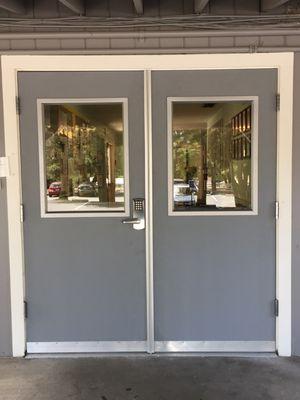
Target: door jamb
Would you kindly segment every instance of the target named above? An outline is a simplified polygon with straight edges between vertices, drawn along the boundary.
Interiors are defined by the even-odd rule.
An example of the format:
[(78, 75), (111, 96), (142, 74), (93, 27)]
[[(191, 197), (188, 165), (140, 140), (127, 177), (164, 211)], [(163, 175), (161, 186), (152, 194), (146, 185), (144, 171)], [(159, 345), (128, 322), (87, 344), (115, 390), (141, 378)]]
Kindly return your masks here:
[[(150, 78), (152, 70), (249, 69), (274, 68), (278, 69), (278, 92), (281, 96), (280, 110), (277, 115), (277, 200), (280, 206), (280, 216), (276, 223), (276, 294), (280, 304), (280, 312), (276, 322), (276, 343), (278, 354), (284, 356), (291, 356), (291, 216), (292, 200), (291, 196), (292, 186), (292, 130), (293, 108), (293, 53), (256, 53), (248, 54), (139, 55), (126, 55), (92, 56), (82, 55), (70, 56), (6, 55), (1, 57), (2, 71), (4, 126), (6, 156), (9, 158), (10, 174), (7, 180), (7, 194), (10, 282), (11, 300), (12, 354), (16, 357), (25, 355), (24, 293), (24, 274), (23, 229), (21, 219), (21, 206), (22, 202), (19, 131), (15, 100), (18, 94), (17, 75), (18, 71), (111, 71), (132, 70), (147, 71), (145, 81), (148, 91), (151, 86)], [(145, 114), (146, 121), (145, 128), (147, 152), (146, 184), (147, 221), (149, 225), (146, 235), (147, 293), (148, 352), (154, 352), (153, 288), (152, 199), (151, 152), (151, 95), (145, 94), (146, 109)]]

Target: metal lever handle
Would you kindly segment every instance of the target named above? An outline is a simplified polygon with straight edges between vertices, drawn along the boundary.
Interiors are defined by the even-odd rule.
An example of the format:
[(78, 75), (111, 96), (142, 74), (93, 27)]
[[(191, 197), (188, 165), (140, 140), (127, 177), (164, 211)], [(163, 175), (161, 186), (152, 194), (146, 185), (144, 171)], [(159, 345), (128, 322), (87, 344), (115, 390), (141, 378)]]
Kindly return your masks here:
[(132, 201), (132, 216), (133, 217), (122, 220), (123, 225), (124, 224), (130, 224), (134, 230), (141, 230), (145, 229), (145, 209), (144, 205), (145, 201), (143, 198), (134, 198)]
[(140, 224), (141, 222), (141, 220), (137, 218), (129, 218), (131, 219), (126, 219), (122, 220), (122, 223), (125, 224)]

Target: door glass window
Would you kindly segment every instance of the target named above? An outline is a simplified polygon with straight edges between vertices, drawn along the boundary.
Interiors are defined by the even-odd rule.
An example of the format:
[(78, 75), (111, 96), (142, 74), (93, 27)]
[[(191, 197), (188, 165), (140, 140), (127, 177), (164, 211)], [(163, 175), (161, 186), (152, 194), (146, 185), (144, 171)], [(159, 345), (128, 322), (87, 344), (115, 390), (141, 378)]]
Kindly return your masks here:
[(125, 212), (126, 175), (125, 154), (125, 144), (124, 101), (108, 103), (77, 103), (71, 102), (50, 104), (42, 103), (42, 142), (43, 146), (42, 157), (42, 184), (44, 192), (42, 197), (45, 201), (45, 213), (62, 213), (113, 212)]
[(247, 211), (252, 210), (252, 191), (253, 125), (254, 105), (252, 101), (179, 101), (171, 101), (172, 123), (170, 144), (172, 148), (171, 152), (172, 198), (172, 211)]

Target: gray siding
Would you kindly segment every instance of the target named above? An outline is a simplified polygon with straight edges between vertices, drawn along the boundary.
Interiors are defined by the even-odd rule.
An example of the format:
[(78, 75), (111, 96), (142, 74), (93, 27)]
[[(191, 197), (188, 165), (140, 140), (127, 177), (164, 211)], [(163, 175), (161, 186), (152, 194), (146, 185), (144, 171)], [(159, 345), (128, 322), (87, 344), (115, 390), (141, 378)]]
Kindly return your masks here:
[(110, 38), (33, 38), (27, 38), (1, 39), (1, 32), (0, 35), (0, 54), (32, 52), (43, 53), (99, 53), (129, 53), (133, 54), (144, 53), (170, 53), (187, 52), (200, 53), (223, 52), (230, 52), (235, 51), (239, 52), (268, 51), (300, 51), (300, 31), (298, 35), (294, 35), (258, 36), (254, 34), (251, 36), (237, 36), (233, 37), (224, 35), (209, 37), (210, 36), (190, 37), (153, 37), (127, 38), (116, 37)]
[[(8, 247), (7, 226), (6, 198), (5, 179), (2, 179), (2, 191), (0, 188), (0, 356), (6, 356), (11, 354), (11, 331), (10, 308), (10, 295), (9, 272)], [(0, 96), (0, 156), (4, 156), (4, 146), (3, 123), (3, 111), (2, 96)], [(1, 77), (0, 77), (0, 89), (2, 92)]]

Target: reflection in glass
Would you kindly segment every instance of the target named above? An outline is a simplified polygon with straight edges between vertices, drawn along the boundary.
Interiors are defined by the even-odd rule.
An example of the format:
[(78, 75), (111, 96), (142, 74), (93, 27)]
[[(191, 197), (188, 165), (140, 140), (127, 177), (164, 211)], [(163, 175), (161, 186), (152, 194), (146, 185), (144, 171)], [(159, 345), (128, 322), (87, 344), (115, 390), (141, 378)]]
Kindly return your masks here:
[(124, 211), (124, 144), (123, 103), (99, 104), (92, 103), (79, 104), (71, 103), (69, 104), (43, 104), (45, 166), (47, 191), (46, 206), (46, 212), (79, 212)]
[(225, 102), (179, 102), (172, 102), (172, 127), (173, 181), (173, 210), (177, 211), (196, 210), (214, 211), (223, 210), (251, 210), (251, 152), (252, 130), (252, 103), (243, 101)]

